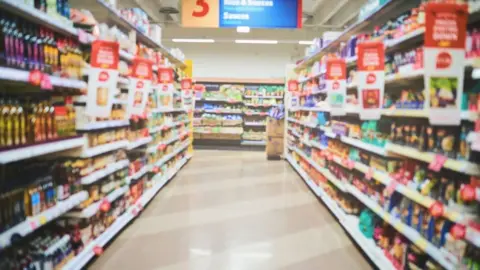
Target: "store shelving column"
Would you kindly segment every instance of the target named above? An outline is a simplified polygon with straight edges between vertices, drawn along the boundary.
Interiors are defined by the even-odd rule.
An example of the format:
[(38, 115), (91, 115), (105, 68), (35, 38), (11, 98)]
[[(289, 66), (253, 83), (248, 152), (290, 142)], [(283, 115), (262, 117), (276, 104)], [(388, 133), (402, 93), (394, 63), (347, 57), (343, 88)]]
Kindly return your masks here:
[[(461, 18), (467, 15), (461, 4), (442, 3), (424, 4), (413, 9), (407, 1), (388, 1), (369, 15), (367, 21), (359, 20), (326, 46), (317, 48), (294, 68), (299, 74), (298, 82), (300, 90), (290, 97), (288, 119), (288, 133), (287, 160), (328, 208), (379, 269), (393, 269), (437, 267), (443, 269), (476, 268), (480, 263), (478, 259), (480, 236), (478, 220), (478, 178), (480, 174), (479, 155), (477, 145), (479, 110), (473, 101), (478, 99), (478, 93), (471, 89), (478, 83), (475, 73), (477, 49), (470, 46), (463, 48), (464, 40), (458, 40), (459, 48), (442, 48), (443, 55), (431, 56), (431, 32), (425, 30), (437, 8), (458, 14), (449, 18)], [(328, 67), (331, 58), (347, 64), (343, 72), (350, 75), (343, 99), (331, 99), (342, 84), (338, 75), (332, 75), (332, 69)], [(476, 31), (475, 23), (478, 19), (478, 4), (471, 2), (469, 7), (468, 34)], [(371, 31), (374, 25), (389, 24), (384, 18), (406, 18), (397, 28)], [(364, 63), (386, 65), (376, 73)], [(449, 109), (453, 111), (439, 118), (438, 109)], [(456, 24), (460, 32), (464, 32), (460, 19)], [(452, 72), (448, 68), (457, 64), (461, 66)], [(375, 107), (379, 113), (368, 114)], [(467, 45), (472, 39), (467, 33)], [(446, 61), (440, 56), (446, 56), (452, 61)], [(385, 99), (378, 94), (383, 89)], [(415, 19), (426, 17), (427, 22)], [(341, 106), (334, 101), (346, 102)], [(343, 115), (337, 114), (340, 106)], [(368, 45), (368, 53), (362, 53)], [(361, 75), (364, 69), (367, 76)], [(381, 87), (375, 86), (380, 81)]]

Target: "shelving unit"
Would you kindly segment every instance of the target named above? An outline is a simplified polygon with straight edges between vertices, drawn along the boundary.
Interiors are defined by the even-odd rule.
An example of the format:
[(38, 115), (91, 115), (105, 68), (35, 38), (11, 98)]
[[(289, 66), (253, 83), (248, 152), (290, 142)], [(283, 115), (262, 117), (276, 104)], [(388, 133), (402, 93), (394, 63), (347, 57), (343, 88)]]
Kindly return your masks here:
[[(265, 147), (266, 143), (266, 136), (264, 131), (266, 127), (266, 117), (269, 109), (279, 103), (283, 104), (283, 97), (270, 89), (274, 87), (283, 88), (283, 82), (278, 81), (266, 81), (262, 82), (257, 80), (255, 83), (244, 80), (240, 82), (236, 82), (232, 79), (229, 83), (224, 80), (214, 81), (197, 81), (198, 84), (202, 84), (206, 86), (207, 94), (196, 97), (196, 103), (195, 116), (196, 114), (195, 144), (201, 146), (218, 146), (218, 144), (233, 146)], [(238, 88), (240, 93), (234, 99), (231, 95), (221, 98), (209, 96), (216, 92), (231, 84), (233, 89)], [(225, 120), (215, 123), (202, 117), (204, 114), (222, 115)], [(228, 115), (241, 118), (235, 125), (229, 124)], [(236, 109), (221, 109), (229, 106), (236, 106)], [(210, 108), (205, 104), (210, 104), (220, 108)], [(231, 129), (236, 126), (235, 130)]]
[[(445, 140), (432, 146), (432, 142), (445, 138), (435, 130), (447, 130), (444, 126), (429, 125), (429, 109), (415, 109), (414, 104), (408, 107), (392, 99), (390, 108), (380, 110), (381, 120), (369, 121), (361, 118), (361, 112), (355, 102), (347, 103), (344, 116), (334, 116), (325, 96), (317, 97), (318, 92), (312, 91), (312, 86), (325, 84), (324, 80), (316, 70), (324, 69), (325, 57), (340, 57), (342, 48), (353, 36), (372, 33), (382, 25), (415, 7), (415, 1), (387, 1), (365, 19), (353, 24), (327, 45), (307, 56), (294, 67), (301, 90), (292, 101), (296, 105), (287, 109), (287, 126), (286, 159), (333, 214), (379, 269), (396, 269), (397, 262), (388, 255), (392, 246), (405, 248), (401, 255), (407, 260), (409, 246), (415, 246), (427, 254), (430, 263), (444, 269), (460, 269), (466, 267), (464, 257), (472, 256), (472, 250), (479, 247), (478, 212), (473, 210), (474, 206), (478, 207), (477, 189), (476, 185), (480, 175), (479, 152), (470, 145), (476, 133), (474, 125), (480, 118), (480, 111), (461, 111), (461, 126), (449, 127), (451, 131), (447, 135), (453, 137), (454, 142), (449, 153), (446, 149)], [(421, 67), (416, 68), (412, 65), (397, 66), (398, 72), (385, 75), (385, 93), (399, 94), (402, 89), (418, 89), (425, 97), (430, 93), (424, 89), (425, 70)], [(386, 61), (393, 54), (400, 58), (402, 52), (410, 52), (424, 42), (425, 27), (420, 27), (390, 40), (377, 38), (384, 42)], [(361, 210), (356, 215), (371, 213), (372, 217), (386, 223), (387, 227), (379, 221), (370, 226), (379, 231), (368, 240), (359, 229), (361, 220), (356, 216), (350, 216), (342, 209), (344, 201), (348, 201)], [(476, 75), (477, 58), (466, 58), (465, 66), (465, 85), (473, 85), (472, 80), (479, 79)], [(378, 237), (386, 227), (393, 229), (401, 245), (393, 244), (384, 247)], [(403, 126), (419, 128), (432, 126), (430, 135), (404, 132)], [(346, 92), (351, 101), (357, 98), (357, 81), (348, 81)], [(357, 55), (344, 58), (347, 67), (346, 74), (352, 74), (357, 66)], [(466, 201), (460, 191), (473, 186), (475, 197)], [(479, 20), (479, 10), (470, 10), (469, 27)], [(408, 141), (411, 137), (415, 140), (427, 140), (431, 148), (424, 148)], [(455, 239), (451, 228), (465, 227), (465, 235)], [(431, 213), (436, 207), (442, 210), (436, 214)], [(469, 155), (463, 158), (463, 148)], [(329, 90), (325, 89), (321, 94), (327, 94)], [(442, 163), (437, 172), (435, 166)], [(425, 181), (429, 183), (429, 187), (425, 189)], [(393, 242), (393, 236), (387, 236), (389, 240)]]
[[(8, 216), (3, 214), (0, 223), (0, 260), (22, 259), (12, 255), (14, 249), (29, 247), (25, 255), (32, 249), (29, 242), (36, 237), (45, 237), (52, 229), (60, 234), (52, 245), (46, 248), (38, 266), (48, 263), (48, 268), (65, 269), (83, 269), (95, 255), (93, 249), (103, 247), (133, 221), (162, 188), (168, 183), (193, 155), (191, 151), (192, 136), (189, 125), (191, 120), (181, 101), (165, 107), (155, 107), (150, 103), (141, 116), (130, 117), (125, 113), (129, 103), (121, 95), (129, 92), (130, 77), (121, 76), (118, 81), (117, 90), (112, 111), (117, 110), (108, 117), (96, 117), (85, 113), (89, 75), (91, 67), (89, 63), (81, 63), (84, 68), (72, 75), (63, 70), (64, 63), (58, 66), (62, 70), (46, 69), (40, 72), (42, 83), (38, 85), (30, 84), (32, 72), (14, 67), (4, 61), (0, 70), (0, 80), (8, 84), (10, 89), (4, 89), (0, 106), (4, 106), (4, 95), (13, 96), (15, 105), (28, 99), (28, 108), (22, 104), (28, 124), (32, 126), (33, 139), (28, 135), (20, 145), (15, 137), (6, 147), (0, 139), (0, 163), (2, 167), (2, 175), (12, 177), (12, 184), (2, 185), (0, 200), (1, 213), (12, 213)], [(20, 32), (31, 24), (38, 25), (46, 31), (51, 31), (52, 39), (67, 38), (72, 40), (72, 47), (78, 44), (79, 57), (90, 57), (91, 43), (98, 38), (74, 27), (65, 14), (48, 14), (20, 1), (0, 0), (0, 9), (7, 20), (22, 20), (16, 23)], [(134, 42), (162, 53), (162, 64), (175, 70), (176, 78), (175, 85), (188, 75), (183, 71), (187, 65), (172, 51), (142, 32), (126, 19), (113, 7), (100, 0), (69, 0), (70, 6), (91, 12), (99, 23), (115, 26), (126, 34), (133, 33)], [(54, 226), (65, 226), (65, 222), (80, 219), (91, 226), (96, 222), (102, 222), (107, 215), (110, 221), (102, 224), (106, 227), (99, 236), (87, 242), (74, 243), (83, 249), (77, 254), (71, 248), (73, 242), (77, 240), (75, 229), (67, 226), (60, 230)], [(134, 59), (139, 56), (120, 49), (120, 59), (131, 65)], [(152, 143), (162, 137), (169, 138), (166, 133), (172, 133), (173, 139), (162, 140), (170, 146), (161, 150)], [(68, 248), (72, 253), (61, 255), (66, 258), (64, 262), (52, 261)], [(145, 127), (161, 117), (165, 124), (149, 128)], [(30, 102), (44, 96), (49, 99), (31, 106)], [(27, 111), (38, 112), (42, 114), (27, 117)], [(153, 81), (152, 91), (159, 90), (157, 82)], [(36, 27), (28, 28), (29, 34), (35, 35)], [(18, 87), (29, 91), (9, 91)], [(109, 209), (105, 210), (104, 205), (108, 201)], [(41, 89), (45, 80), (47, 89)], [(154, 64), (153, 69), (158, 71), (158, 66)], [(11, 197), (14, 190), (17, 197)], [(175, 96), (179, 93), (175, 86)], [(174, 118), (179, 121), (167, 121)], [(11, 180), (2, 178), (2, 182)]]

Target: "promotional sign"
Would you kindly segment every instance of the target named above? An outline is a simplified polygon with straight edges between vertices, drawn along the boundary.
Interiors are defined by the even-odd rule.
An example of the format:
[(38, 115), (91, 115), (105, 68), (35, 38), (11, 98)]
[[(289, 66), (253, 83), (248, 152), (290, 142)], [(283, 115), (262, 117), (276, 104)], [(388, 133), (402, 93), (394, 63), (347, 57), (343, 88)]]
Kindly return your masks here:
[(149, 94), (151, 90), (152, 80), (153, 73), (152, 68), (153, 63), (149, 60), (140, 58), (135, 58), (133, 61), (132, 71), (132, 75), (130, 78), (130, 83), (128, 97), (128, 107), (127, 114), (129, 117), (133, 115), (142, 115), (145, 109)]
[(91, 62), (91, 66), (89, 74), (87, 98), (86, 108), (86, 112), (89, 116), (106, 118), (110, 116), (114, 99), (115, 91), (116, 92), (119, 73), (118, 69), (119, 57), (119, 44), (115, 42), (97, 40), (92, 43)]
[(187, 27), (232, 28), (230, 27), (247, 26), (253, 28), (302, 28), (302, 0), (206, 0), (182, 0), (182, 26)]
[(468, 8), (466, 4), (446, 3), (434, 3), (432, 2), (427, 4), (425, 9), (426, 19), (424, 53), (424, 62), (425, 102), (425, 107), (429, 112), (429, 120), (432, 125), (460, 125), (461, 119), (461, 103), (464, 81), (465, 49), (466, 31), (466, 27), (468, 15)]
[(385, 51), (383, 42), (365, 42), (358, 44), (358, 67), (357, 78), (358, 88), (359, 110), (360, 119), (365, 120), (380, 120), (383, 101), (385, 76), (384, 65), (384, 57)]
[(328, 59), (326, 63), (326, 86), (328, 97), (328, 102), (330, 106), (331, 110), (330, 112), (332, 116), (339, 116), (346, 115), (345, 109), (346, 97), (346, 62), (342, 59)]
[(172, 68), (158, 68), (158, 82), (163, 84), (172, 83), (174, 82), (174, 72)]
[(180, 85), (181, 85), (181, 89), (184, 90), (192, 90), (193, 86), (192, 79), (190, 78), (184, 78), (183, 80), (182, 78)]

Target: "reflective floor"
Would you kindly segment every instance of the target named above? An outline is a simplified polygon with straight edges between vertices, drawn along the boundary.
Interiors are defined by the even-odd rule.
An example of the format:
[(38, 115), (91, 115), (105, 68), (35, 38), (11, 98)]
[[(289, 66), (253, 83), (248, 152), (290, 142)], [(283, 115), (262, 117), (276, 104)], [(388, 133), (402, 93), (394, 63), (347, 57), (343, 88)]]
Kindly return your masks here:
[(97, 260), (91, 265), (89, 269), (109, 269), (148, 270), (152, 269), (173, 270), (189, 269), (202, 270), (257, 270), (280, 269), (284, 270), (325, 269), (371, 269), (371, 267), (329, 212), (314, 196), (305, 185), (303, 181), (285, 161), (267, 161), (263, 152), (252, 152), (197, 150), (191, 160), (173, 180), (153, 200), (138, 219), (120, 234)]

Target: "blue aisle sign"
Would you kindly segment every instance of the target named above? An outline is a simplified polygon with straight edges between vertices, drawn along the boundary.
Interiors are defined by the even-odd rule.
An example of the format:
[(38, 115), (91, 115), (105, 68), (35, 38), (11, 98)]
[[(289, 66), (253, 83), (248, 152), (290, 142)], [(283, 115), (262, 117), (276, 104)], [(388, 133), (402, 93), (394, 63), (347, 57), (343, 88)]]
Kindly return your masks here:
[(196, 27), (227, 28), (242, 26), (247, 26), (253, 28), (302, 28), (302, 0), (182, 0), (182, 27)]
[(221, 28), (235, 27), (240, 26), (247, 26), (253, 28), (301, 28), (302, 18), (302, 9), (301, 4), (302, 0), (220, 0), (220, 18), (219, 23)]

